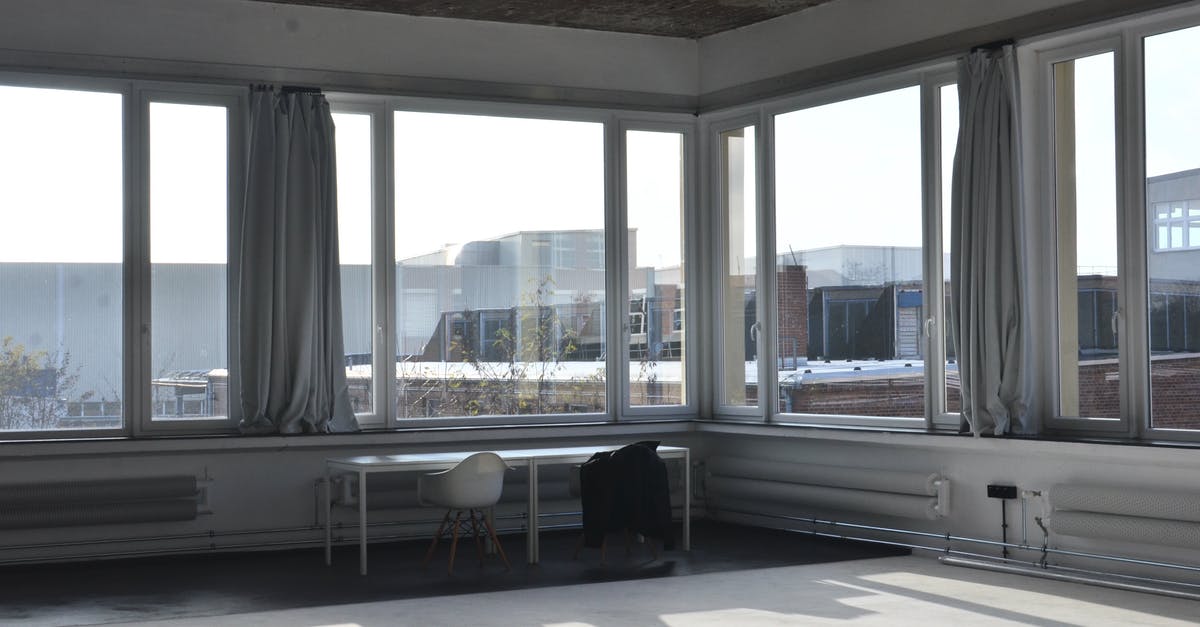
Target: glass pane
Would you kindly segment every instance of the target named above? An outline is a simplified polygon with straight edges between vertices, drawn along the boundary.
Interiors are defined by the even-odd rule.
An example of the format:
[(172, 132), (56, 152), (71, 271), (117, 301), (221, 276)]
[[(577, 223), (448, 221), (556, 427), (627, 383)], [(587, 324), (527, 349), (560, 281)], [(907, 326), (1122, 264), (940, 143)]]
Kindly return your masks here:
[(916, 417), (925, 415), (925, 398), (923, 322), (926, 318), (923, 278), (920, 106), (920, 87), (912, 87), (779, 115), (776, 119), (776, 257), (780, 351), (781, 411), (794, 413)]
[(150, 185), (152, 357), (151, 361), (152, 419), (157, 421), (209, 419), (228, 416), (227, 299), (227, 153), (226, 138), (227, 110), (223, 107), (151, 102), (150, 107)]
[(1119, 341), (1113, 326), (1118, 294), (1117, 233), (1114, 89), (1114, 54), (1109, 52), (1054, 64), (1053, 68), (1055, 105), (1056, 204), (1058, 231), (1060, 410), (1062, 416), (1116, 420), (1120, 415)]
[(721, 404), (728, 406), (758, 406), (758, 392), (756, 302), (756, 246), (755, 126), (721, 133), (719, 145), (722, 183), (721, 208), (726, 220), (725, 245), (725, 261), (722, 265), (722, 373)]
[(605, 269), (594, 264), (595, 251), (604, 249), (604, 169), (603, 124), (594, 123), (409, 112), (395, 112), (397, 417), (421, 417), (604, 412), (606, 405)]
[(684, 267), (683, 258), (684, 176), (683, 137), (680, 133), (630, 131), (626, 134), (627, 194), (630, 257), (627, 262), (629, 281), (630, 340), (627, 355), (630, 380), (630, 406), (677, 405), (686, 402), (684, 360)]
[(122, 295), (123, 221), (122, 98), (120, 94), (0, 86), (0, 213), (7, 236), (0, 248), (0, 431), (118, 428), (123, 426)]
[(336, 152), (339, 250), (344, 347), (350, 400), (356, 413), (369, 413), (373, 411), (372, 388), (373, 321), (372, 310), (372, 117), (366, 114), (334, 113)]
[[(1200, 249), (1184, 247), (1196, 245), (1200, 240), (1185, 241), (1186, 208), (1200, 201), (1200, 154), (1194, 148), (1200, 141), (1200, 125), (1196, 124), (1193, 104), (1200, 99), (1200, 68), (1193, 62), (1200, 54), (1200, 26), (1148, 37), (1145, 43), (1146, 204), (1170, 203), (1173, 218), (1169, 224), (1158, 224), (1159, 246), (1147, 246), (1150, 304), (1150, 368), (1151, 426), (1155, 428), (1200, 429), (1200, 353), (1196, 352), (1194, 308), (1186, 305), (1200, 294)], [(1169, 245), (1162, 245), (1162, 227), (1169, 231)]]
[(943, 314), (941, 322), (946, 360), (946, 412), (961, 413), (962, 399), (955, 348), (948, 307), (951, 301), (950, 283), (952, 275), (951, 255), (952, 245), (952, 219), (951, 214), (952, 198), (953, 166), (959, 128), (959, 113), (957, 85), (947, 85), (939, 89), (940, 104), (941, 188), (942, 244), (943, 292), (947, 309)]

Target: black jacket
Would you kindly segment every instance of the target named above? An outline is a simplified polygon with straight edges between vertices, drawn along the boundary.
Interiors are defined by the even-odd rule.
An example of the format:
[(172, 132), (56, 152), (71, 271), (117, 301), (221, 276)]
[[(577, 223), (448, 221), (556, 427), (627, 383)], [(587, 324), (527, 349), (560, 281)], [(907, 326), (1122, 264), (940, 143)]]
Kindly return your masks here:
[(614, 451), (597, 453), (580, 467), (580, 480), (585, 546), (600, 547), (606, 532), (626, 529), (644, 536), (661, 540), (667, 550), (673, 549), (670, 498), (666, 464), (656, 453), (658, 442), (640, 442)]

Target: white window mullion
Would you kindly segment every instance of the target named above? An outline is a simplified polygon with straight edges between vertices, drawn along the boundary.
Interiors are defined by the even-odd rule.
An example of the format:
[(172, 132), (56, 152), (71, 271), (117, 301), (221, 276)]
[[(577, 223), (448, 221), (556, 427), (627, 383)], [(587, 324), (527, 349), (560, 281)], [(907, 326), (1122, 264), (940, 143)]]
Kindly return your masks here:
[(136, 436), (145, 431), (151, 415), (150, 398), (150, 305), (149, 212), (149, 140), (147, 108), (148, 102), (140, 90), (131, 85), (125, 92), (124, 156), (126, 220), (123, 231), (125, 236), (123, 272), (125, 286), (124, 291), (125, 333), (123, 341), (125, 355), (124, 416), (126, 432)]
[(376, 410), (386, 428), (398, 427), (396, 360), (397, 353), (395, 224), (396, 218), (394, 159), (395, 154), (392, 107), (383, 106), (376, 109), (373, 118), (373, 172), (374, 210), (372, 228), (374, 273), (373, 277), (374, 309), (374, 343), (373, 372), (377, 373), (374, 383)]
[(758, 229), (757, 282), (756, 309), (758, 329), (758, 400), (765, 421), (771, 422), (779, 412), (779, 390), (777, 369), (778, 335), (777, 279), (775, 241), (775, 209), (774, 116), (761, 110), (757, 133), (755, 162), (760, 165), (756, 170), (756, 205)]
[(943, 231), (950, 227), (942, 223), (942, 197), (941, 160), (954, 157), (941, 152), (941, 118), (940, 83), (924, 81), (921, 90), (921, 110), (923, 237), (926, 245), (923, 263), (925, 315), (921, 325), (925, 355), (926, 428), (934, 426), (946, 411), (944, 324), (943, 255), (942, 245)]
[(1117, 183), (1122, 221), (1118, 236), (1118, 264), (1121, 276), (1118, 313), (1118, 326), (1123, 338), (1120, 366), (1120, 376), (1123, 383), (1121, 399), (1121, 414), (1126, 423), (1126, 433), (1135, 438), (1149, 428), (1150, 402), (1149, 297), (1146, 226), (1146, 164), (1143, 52), (1140, 36), (1126, 31), (1117, 50), (1116, 81), (1119, 96), (1116, 101), (1118, 178)]
[(605, 340), (607, 404), (606, 409), (609, 420), (614, 421), (621, 419), (628, 394), (628, 376), (625, 361), (630, 339), (628, 293), (628, 271), (625, 264), (627, 246), (625, 176), (624, 133), (616, 117), (612, 116), (604, 123), (604, 204), (605, 276), (607, 332)]

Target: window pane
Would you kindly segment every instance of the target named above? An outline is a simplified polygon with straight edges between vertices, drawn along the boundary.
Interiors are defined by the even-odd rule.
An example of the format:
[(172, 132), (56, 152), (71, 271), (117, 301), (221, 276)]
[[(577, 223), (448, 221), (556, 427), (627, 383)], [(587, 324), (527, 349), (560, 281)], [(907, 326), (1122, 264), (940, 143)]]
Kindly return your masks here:
[(1193, 104), (1200, 99), (1200, 70), (1193, 61), (1200, 55), (1200, 26), (1145, 38), (1146, 206), (1152, 207), (1159, 203), (1170, 203), (1170, 219), (1156, 223), (1149, 215), (1146, 220), (1158, 237), (1157, 246), (1147, 246), (1150, 301), (1150, 329), (1151, 427), (1200, 430), (1200, 356), (1190, 335), (1196, 327), (1188, 301), (1200, 295), (1200, 249), (1190, 247), (1200, 242), (1184, 240), (1188, 210), (1200, 197), (1200, 154), (1194, 148), (1200, 141), (1200, 125), (1196, 124)]
[(1058, 240), (1060, 411), (1063, 416), (1114, 420), (1120, 416), (1119, 342), (1114, 329), (1118, 288), (1115, 135), (1114, 93), (1114, 54), (1109, 52), (1058, 63), (1053, 66), (1054, 93), (1056, 200)]
[(123, 425), (122, 330), (122, 184), (122, 98), (120, 94), (0, 86), (0, 214), (6, 235), (0, 249), (0, 431), (19, 431), (98, 428), (119, 428)]
[(151, 366), (152, 418), (157, 421), (209, 419), (228, 415), (227, 302), (227, 158), (226, 134), (227, 110), (223, 107), (151, 102), (150, 107), (150, 185), (152, 360)]
[(630, 258), (627, 262), (630, 294), (630, 342), (627, 353), (630, 381), (630, 406), (675, 405), (686, 402), (684, 363), (684, 284), (683, 242), (684, 176), (683, 136), (679, 133), (631, 131), (626, 133), (627, 195)]
[(959, 127), (958, 85), (946, 85), (939, 89), (940, 105), (941, 191), (943, 293), (946, 307), (941, 323), (946, 361), (946, 412), (961, 413), (962, 399), (953, 332), (950, 322), (949, 307), (951, 300), (950, 283), (952, 276), (951, 254), (952, 248), (952, 219), (951, 215), (953, 170)]
[(722, 266), (722, 368), (724, 379), (722, 383), (721, 404), (728, 406), (758, 406), (757, 370), (756, 271), (757, 247), (756, 243), (755, 146), (755, 126), (721, 133), (719, 144), (722, 184), (721, 210), (726, 218), (725, 260)]
[(923, 320), (927, 318), (923, 288), (920, 97), (918, 86), (783, 114), (776, 117), (776, 259), (780, 352), (781, 411), (793, 413), (923, 417), (925, 412)]
[(365, 114), (334, 113), (336, 153), (339, 250), (344, 349), (347, 369), (346, 373), (351, 403), (356, 413), (369, 413), (373, 411), (372, 388), (373, 321), (372, 310), (372, 140), (372, 117)]
[[(592, 251), (604, 249), (604, 168), (603, 125), (596, 123), (406, 112), (395, 112), (397, 380), (398, 417), (574, 413), (605, 411), (605, 269), (593, 265)], [(573, 251), (559, 257), (556, 266), (553, 251)]]

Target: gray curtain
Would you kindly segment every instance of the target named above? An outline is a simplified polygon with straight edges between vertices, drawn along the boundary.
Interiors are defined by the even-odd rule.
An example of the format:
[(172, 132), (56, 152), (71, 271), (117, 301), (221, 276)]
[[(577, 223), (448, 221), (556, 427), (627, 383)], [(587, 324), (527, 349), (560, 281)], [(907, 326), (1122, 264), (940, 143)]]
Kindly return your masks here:
[(238, 275), (239, 314), (237, 320), (242, 418), (238, 426), (245, 433), (289, 433), (351, 431), (358, 428), (348, 395), (344, 362), (338, 245), (333, 122), (325, 96), (309, 91), (252, 87), (250, 95), (249, 148), (245, 200), (241, 223)]
[(974, 51), (958, 61), (960, 125), (953, 172), (951, 242), (951, 321), (960, 371), (964, 427), (976, 434), (1031, 433), (1036, 430), (1028, 413), (1027, 362), (1029, 351), (1025, 301), (1026, 274), (1021, 233), (1022, 215), (1021, 153), (1019, 139), (1017, 69), (1014, 48), (1009, 45), (994, 49)]

